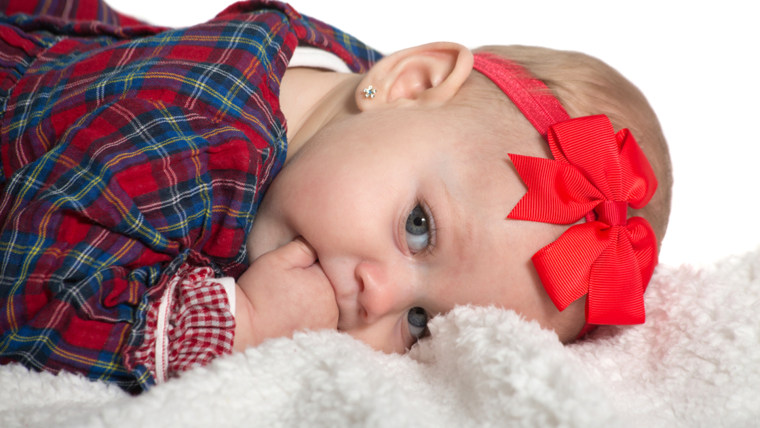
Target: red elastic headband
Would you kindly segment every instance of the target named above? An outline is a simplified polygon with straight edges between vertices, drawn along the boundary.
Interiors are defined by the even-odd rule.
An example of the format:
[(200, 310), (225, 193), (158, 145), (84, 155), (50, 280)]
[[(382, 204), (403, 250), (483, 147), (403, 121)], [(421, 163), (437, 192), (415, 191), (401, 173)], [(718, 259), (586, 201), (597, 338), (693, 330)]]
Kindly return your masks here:
[(507, 218), (559, 224), (573, 224), (586, 217), (586, 222), (571, 226), (557, 240), (538, 251), (531, 259), (549, 296), (560, 311), (579, 298), (586, 295), (586, 324), (611, 324), (618, 325), (643, 323), (645, 319), (643, 295), (657, 263), (657, 241), (650, 224), (641, 217), (627, 218), (627, 207), (641, 208), (649, 202), (657, 187), (657, 181), (651, 166), (632, 135), (626, 128), (616, 133), (605, 115), (589, 116), (572, 119), (544, 83), (534, 77), (523, 67), (492, 54), (479, 53), (475, 55), (474, 68), (489, 78), (506, 94), (549, 144), (554, 160), (508, 154), (519, 175), (529, 189)]

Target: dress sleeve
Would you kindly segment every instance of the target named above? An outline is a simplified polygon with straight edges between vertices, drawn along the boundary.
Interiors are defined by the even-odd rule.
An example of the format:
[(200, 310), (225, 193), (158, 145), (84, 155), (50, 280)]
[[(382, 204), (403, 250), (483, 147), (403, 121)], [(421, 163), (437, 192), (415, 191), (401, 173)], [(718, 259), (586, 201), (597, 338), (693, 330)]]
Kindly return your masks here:
[(0, 194), (0, 239), (2, 243), (0, 263), (0, 362), (21, 361), (26, 365), (55, 372), (64, 369), (115, 381), (130, 391), (150, 380), (144, 373), (136, 375), (123, 368), (121, 350), (139, 343), (147, 307), (184, 261), (209, 264), (233, 277), (246, 265), (245, 237), (252, 220), (258, 189), (258, 149), (238, 130), (176, 107), (167, 107), (158, 102), (131, 99), (101, 107), (88, 114), (45, 154), (19, 167)]
[[(123, 352), (141, 344), (147, 310), (184, 262), (212, 267), (218, 275), (237, 277), (247, 265), (245, 239), (266, 186), (284, 164), (287, 141), (284, 117), (279, 107), (279, 83), (298, 37), (290, 31), (285, 14), (268, 9), (259, 13), (232, 14), (195, 26), (158, 32), (155, 28), (114, 26), (98, 21), (66, 20), (57, 15), (31, 16), (20, 14), (10, 18), (0, 36), (12, 37), (23, 64), (11, 63), (13, 75), (0, 102), (7, 107), (0, 117), (0, 264), (0, 363), (15, 361), (38, 370), (79, 372), (91, 378), (115, 382), (131, 392), (149, 388), (153, 378), (147, 370), (125, 368)], [(35, 40), (34, 49), (26, 51), (28, 36)], [(60, 1), (38, 3), (58, 7)]]
[(177, 376), (184, 371), (207, 364), (217, 357), (232, 353), (235, 326), (234, 310), (224, 283), (231, 282), (234, 286), (234, 280), (230, 277), (214, 279), (212, 270), (206, 267), (193, 267), (187, 264), (182, 266), (177, 274), (170, 281), (160, 299), (155, 300), (148, 311), (144, 341), (138, 349), (126, 356), (128, 367), (145, 366), (155, 378), (157, 384)]

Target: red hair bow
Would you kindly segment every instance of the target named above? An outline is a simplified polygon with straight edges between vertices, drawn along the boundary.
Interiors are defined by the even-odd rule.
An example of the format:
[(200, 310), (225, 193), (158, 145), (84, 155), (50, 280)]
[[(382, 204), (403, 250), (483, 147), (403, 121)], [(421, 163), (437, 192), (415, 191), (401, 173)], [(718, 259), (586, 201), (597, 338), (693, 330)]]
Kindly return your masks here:
[(589, 221), (571, 226), (560, 238), (537, 252), (532, 259), (544, 286), (555, 305), (561, 310), (580, 297), (587, 295), (586, 322), (592, 324), (643, 324), (645, 317), (643, 294), (657, 263), (657, 245), (654, 233), (648, 222), (640, 217), (627, 218), (627, 207), (640, 208), (647, 204), (656, 190), (657, 182), (652, 168), (630, 132), (625, 128), (616, 134), (607, 116), (599, 115), (566, 120), (548, 127), (547, 138), (554, 160), (509, 154), (528, 191), (509, 214), (508, 218), (560, 224), (574, 224), (585, 217)]

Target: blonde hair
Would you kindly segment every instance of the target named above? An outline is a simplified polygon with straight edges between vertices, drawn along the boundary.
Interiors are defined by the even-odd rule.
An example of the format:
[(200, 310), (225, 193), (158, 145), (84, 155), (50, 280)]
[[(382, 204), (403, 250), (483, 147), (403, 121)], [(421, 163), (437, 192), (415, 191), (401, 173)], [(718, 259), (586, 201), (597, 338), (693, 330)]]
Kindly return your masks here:
[[(608, 116), (616, 131), (625, 128), (630, 129), (652, 166), (658, 180), (657, 192), (647, 206), (630, 214), (644, 217), (651, 223), (660, 244), (665, 234), (671, 209), (672, 167), (667, 144), (656, 115), (640, 90), (613, 68), (598, 59), (582, 53), (527, 46), (486, 46), (475, 50), (475, 52), (489, 52), (520, 64), (545, 83), (563, 105), (571, 117), (604, 114)], [(507, 98), (495, 85), (488, 85), (488, 94), (480, 93), (480, 101), (493, 102), (495, 96), (502, 100)]]

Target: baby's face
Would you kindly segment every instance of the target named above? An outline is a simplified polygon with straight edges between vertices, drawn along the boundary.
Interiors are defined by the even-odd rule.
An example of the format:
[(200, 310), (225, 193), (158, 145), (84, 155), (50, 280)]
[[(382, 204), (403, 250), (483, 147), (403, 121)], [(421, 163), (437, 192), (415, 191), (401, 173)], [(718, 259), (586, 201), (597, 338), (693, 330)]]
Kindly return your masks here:
[(563, 229), (539, 223), (504, 219), (526, 190), (514, 171), (506, 153), (490, 156), (475, 148), (494, 135), (458, 126), (457, 116), (441, 111), (398, 109), (362, 113), (319, 131), (300, 151), (291, 158), (269, 188), (255, 220), (249, 243), (253, 258), (301, 236), (315, 249), (321, 269), (332, 286), (340, 314), (337, 328), (385, 352), (405, 352), (423, 332), (425, 319), (448, 311), (458, 304), (493, 305), (511, 309), (550, 328), (557, 312), (539, 282), (530, 263), (531, 255), (557, 237)]

